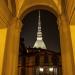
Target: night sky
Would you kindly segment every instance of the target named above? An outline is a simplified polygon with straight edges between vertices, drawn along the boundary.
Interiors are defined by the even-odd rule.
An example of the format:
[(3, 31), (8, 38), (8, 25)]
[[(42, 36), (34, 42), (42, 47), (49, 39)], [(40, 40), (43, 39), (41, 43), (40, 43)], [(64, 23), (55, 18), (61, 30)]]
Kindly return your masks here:
[[(41, 16), (42, 30), (43, 35), (43, 39), (45, 43), (48, 50), (59, 51), (60, 51), (59, 33), (58, 31), (57, 20), (56, 16), (52, 13), (45, 10), (41, 10), (40, 9)], [(26, 15), (28, 16), (25, 16), (22, 22), (23, 22), (23, 25), (21, 33), (21, 37), (24, 38), (25, 42), (25, 46), (28, 47), (33, 47), (34, 44), (36, 40), (37, 31), (38, 21), (38, 11), (40, 10), (34, 10), (36, 11), (33, 11), (28, 14)]]

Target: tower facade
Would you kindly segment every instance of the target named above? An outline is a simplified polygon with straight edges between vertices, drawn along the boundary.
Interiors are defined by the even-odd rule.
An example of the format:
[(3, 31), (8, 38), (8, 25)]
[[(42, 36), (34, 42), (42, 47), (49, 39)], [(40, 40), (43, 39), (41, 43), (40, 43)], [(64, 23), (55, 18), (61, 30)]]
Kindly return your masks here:
[(43, 40), (41, 27), (41, 21), (40, 16), (40, 12), (39, 10), (38, 21), (38, 28), (37, 35), (37, 39), (33, 47), (34, 48), (38, 48), (47, 49), (45, 44)]

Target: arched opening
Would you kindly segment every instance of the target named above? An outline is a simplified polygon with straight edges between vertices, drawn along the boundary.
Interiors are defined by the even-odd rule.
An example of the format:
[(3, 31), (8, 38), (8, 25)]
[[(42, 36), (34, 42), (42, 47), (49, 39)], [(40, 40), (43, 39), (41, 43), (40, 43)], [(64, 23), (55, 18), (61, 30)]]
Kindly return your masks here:
[[(15, 72), (17, 68), (16, 64), (17, 66), (18, 53), (19, 37), (21, 26), (21, 22), (20, 18), (21, 19), (20, 17), (24, 18), (22, 16), (23, 12), (24, 12), (26, 17), (27, 14), (25, 13), (28, 13), (33, 10), (35, 9), (33, 8), (37, 9), (36, 8), (35, 6), (38, 5), (44, 5), (43, 7), (40, 6), (42, 8), (46, 9), (48, 8), (49, 9), (51, 8), (50, 7), (56, 11), (58, 13), (59, 13), (58, 19), (59, 21), (59, 27), (61, 47), (62, 64), (63, 70), (63, 75), (73, 75), (75, 74), (74, 71), (74, 59), (73, 52), (74, 54), (72, 47), (73, 49), (72, 44), (72, 39), (70, 34), (72, 31), (71, 32), (70, 27), (67, 21), (67, 16), (64, 14), (66, 13), (61, 10), (63, 10), (63, 6), (62, 8), (61, 3), (63, 2), (59, 2), (58, 5), (57, 3), (58, 7), (54, 4), (56, 3), (51, 2), (55, 0), (50, 0), (52, 1), (48, 0), (49, 1), (43, 0), (45, 1), (41, 0), (32, 1), (30, 2), (29, 0), (27, 1), (22, 0), (21, 4), (19, 4), (21, 2), (18, 3), (18, 1), (14, 4), (18, 4), (17, 6), (16, 7), (17, 11), (14, 13), (18, 14), (13, 16), (12, 14), (13, 12), (12, 13), (8, 12), (12, 15), (11, 16), (7, 16), (6, 14), (6, 18), (5, 20), (3, 16), (1, 20), (1, 24), (3, 27), (3, 25), (5, 26), (6, 24), (8, 29), (6, 30), (1, 30), (1, 35), (2, 39), (0, 43), (1, 43), (2, 47), (0, 48), (2, 52), (1, 56), (3, 64), (0, 68), (1, 68), (1, 71), (3, 75), (13, 75), (17, 74)], [(4, 43), (3, 40), (4, 42), (3, 38), (3, 36), (5, 40), (6, 39)], [(39, 69), (43, 71), (43, 69), (41, 68)], [(56, 9), (60, 9), (61, 11), (59, 12), (60, 11)], [(46, 8), (44, 6), (49, 6)], [(9, 20), (11, 18), (10, 22), (9, 24)], [(22, 7), (19, 6), (21, 5)], [(23, 2), (23, 6), (22, 4)], [(50, 11), (52, 10), (48, 10)], [(3, 41), (3, 45), (2, 43)], [(4, 50), (4, 54), (3, 52)], [(9, 5), (10, 7), (10, 4)]]
[[(54, 72), (53, 73), (46, 73), (46, 74), (48, 74), (48, 75), (58, 75), (58, 74), (61, 74), (62, 75), (62, 73), (61, 73), (61, 68), (59, 68), (59, 67), (61, 67), (61, 62), (59, 62), (59, 60), (61, 60), (60, 58), (62, 57), (60, 56), (60, 42), (59, 41), (61, 40), (59, 39), (59, 31), (58, 32), (57, 17), (53, 13), (46, 10), (43, 10), (43, 9), (36, 9), (36, 10), (34, 10), (27, 14), (25, 17), (23, 18), (22, 22), (23, 22), (23, 27), (22, 28), (20, 37), (21, 37), (21, 40), (20, 40), (20, 52), (21, 54), (20, 54), (22, 56), (21, 60), (18, 61), (23, 64), (21, 64), (21, 67), (19, 67), (20, 69), (19, 75), (24, 74), (24, 73), (28, 75), (28, 73), (27, 70), (30, 72), (32, 72), (33, 71), (33, 73), (31, 73), (31, 75), (33, 74), (36, 74), (37, 75), (38, 74), (39, 75), (39, 74), (45, 74), (45, 73), (39, 73), (39, 74), (38, 73), (35, 73), (36, 67), (34, 71), (34, 68), (33, 69), (29, 69), (29, 70), (28, 69), (26, 70), (26, 68), (27, 67), (25, 62), (28, 62), (30, 60), (33, 59), (33, 58), (30, 59), (29, 60), (26, 60), (26, 55), (29, 51), (28, 49), (31, 49), (31, 50), (37, 50), (35, 48), (33, 48), (33, 46), (36, 40), (36, 36), (37, 36), (37, 28), (38, 28), (38, 15), (39, 15), (39, 10), (40, 10), (41, 28), (42, 29), (43, 40), (44, 41), (47, 48), (46, 51), (48, 50), (49, 51), (49, 53), (53, 53), (53, 54), (50, 54), (50, 57), (52, 57), (52, 58), (49, 58), (50, 60), (53, 61), (53, 64), (49, 65), (51, 63), (49, 62), (49, 64), (45, 67), (45, 70), (47, 67), (51, 66), (51, 67), (54, 66), (54, 64), (59, 64), (57, 66), (58, 67), (58, 71), (55, 69), (53, 71), (55, 70), (55, 71), (57, 71), (56, 73)], [(59, 60), (57, 62), (56, 61), (58, 58), (54, 58), (55, 56), (59, 56)], [(36, 56), (36, 53), (33, 51), (34, 52), (34, 59), (37, 58), (35, 57)], [(50, 71), (52, 70), (52, 68), (49, 68)], [(39, 70), (42, 70), (43, 71), (43, 69), (40, 68)], [(47, 60), (49, 61), (48, 59), (44, 60), (47, 61)], [(40, 59), (41, 59), (41, 55), (40, 55)], [(45, 54), (48, 53), (47, 51)], [(40, 49), (40, 52), (42, 49)], [(52, 58), (55, 60), (52, 60)], [(37, 64), (34, 62), (34, 64)], [(30, 57), (32, 57), (32, 55)], [(55, 61), (56, 63), (54, 63)], [(42, 66), (42, 65), (39, 65)], [(34, 61), (36, 61), (34, 60)], [(39, 62), (37, 61), (37, 62)], [(23, 67), (23, 66), (25, 66)], [(60, 66), (58, 67), (58, 66)], [(48, 71), (46, 70), (46, 71)], [(30, 75), (30, 73), (29, 74)], [(47, 56), (46, 56), (47, 57)], [(49, 56), (48, 56), (49, 57)], [(52, 57), (53, 56), (53, 57)], [(21, 62), (20, 61), (21, 61)], [(30, 63), (31, 64), (31, 63)], [(35, 66), (35, 65), (34, 65)], [(31, 66), (32, 67), (32, 66)], [(38, 70), (38, 69), (37, 70)], [(60, 70), (59, 69), (60, 69)], [(58, 72), (58, 73), (57, 73)]]
[(52, 4), (51, 6), (47, 4), (48, 5), (44, 4), (37, 4), (39, 5), (35, 4), (31, 6), (28, 6), (28, 9), (27, 7), (21, 15), (20, 18), (22, 21), (26, 15), (31, 12), (36, 10), (43, 9), (41, 10), (46, 10), (53, 13), (56, 17), (58, 17), (60, 13), (60, 12), (56, 6), (55, 8)]
[[(59, 35), (59, 34), (57, 22), (57, 17), (51, 12), (44, 10), (41, 9), (40, 12), (41, 10), (40, 14), (41, 12), (41, 23), (43, 36), (43, 40), (44, 40), (47, 46), (47, 49), (52, 50), (56, 50), (60, 51)], [(34, 11), (33, 11), (28, 14), (27, 13), (27, 17), (26, 15), (23, 20), (22, 19), (23, 25), (21, 33), (21, 38), (22, 36), (25, 40), (25, 45), (28, 47), (32, 47), (33, 49), (33, 46), (36, 40), (37, 29), (38, 25), (38, 18), (39, 10), (38, 9)], [(53, 46), (54, 44), (55, 48), (54, 47), (50, 48), (52, 46)]]

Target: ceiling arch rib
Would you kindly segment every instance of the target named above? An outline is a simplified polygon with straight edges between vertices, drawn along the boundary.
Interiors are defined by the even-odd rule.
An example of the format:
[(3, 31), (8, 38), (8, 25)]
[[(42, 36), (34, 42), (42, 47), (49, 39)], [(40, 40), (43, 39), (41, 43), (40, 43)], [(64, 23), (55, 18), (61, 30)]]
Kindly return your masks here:
[(7, 6), (7, 7), (10, 11), (12, 15), (15, 15), (16, 13), (16, 5), (15, 0), (5, 0), (5, 2)]
[(28, 13), (37, 9), (41, 9), (46, 10), (53, 13), (57, 18), (58, 16), (58, 15), (55, 10), (50, 7), (47, 5), (33, 5), (35, 6), (31, 6), (27, 8), (26, 9), (22, 14), (20, 17), (21, 21)]
[(18, 14), (25, 0), (15, 0), (16, 6), (16, 14)]
[[(43, 0), (39, 0), (35, 1), (33, 0), (31, 2), (27, 0), (23, 0), (23, 4), (22, 2), (21, 6), (18, 7), (20, 7), (18, 11), (17, 9), (17, 17), (21, 17), (24, 12), (29, 8), (33, 6), (37, 6), (42, 5), (40, 6), (44, 5), (42, 6), (47, 6), (53, 9), (58, 13), (59, 11), (58, 7), (60, 6), (57, 7), (56, 3), (52, 0), (45, 0), (41, 1)], [(57, 1), (57, 3), (58, 3), (58, 2)]]
[(56, 5), (61, 15), (62, 10), (61, 9), (61, 0), (53, 0), (53, 1)]

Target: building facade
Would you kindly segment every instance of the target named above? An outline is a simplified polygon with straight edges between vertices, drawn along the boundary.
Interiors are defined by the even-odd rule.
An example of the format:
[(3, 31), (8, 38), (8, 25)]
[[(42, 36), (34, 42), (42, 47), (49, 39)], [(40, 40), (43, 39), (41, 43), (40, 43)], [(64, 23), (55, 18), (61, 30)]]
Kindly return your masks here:
[(26, 48), (25, 50), (20, 53), (19, 58), (18, 71), (18, 75), (62, 75), (62, 70), (61, 61), (60, 57), (61, 59), (61, 54), (56, 52), (55, 52), (45, 49), (37, 48), (39, 49), (35, 48)]

